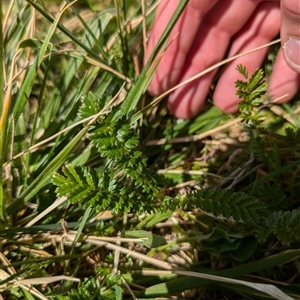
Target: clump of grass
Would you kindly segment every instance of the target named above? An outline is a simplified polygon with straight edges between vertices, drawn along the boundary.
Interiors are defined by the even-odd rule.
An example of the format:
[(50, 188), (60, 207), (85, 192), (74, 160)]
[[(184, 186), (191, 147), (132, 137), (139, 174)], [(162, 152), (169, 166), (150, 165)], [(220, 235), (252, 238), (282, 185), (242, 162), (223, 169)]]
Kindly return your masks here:
[[(261, 69), (250, 75), (242, 66), (237, 67), (245, 78), (236, 82), (237, 93), (241, 99), (238, 115), (227, 116), (213, 107), (193, 120), (177, 120), (167, 114), (164, 104), (147, 96), (146, 90), (158, 61), (141, 66), (146, 29), (151, 25), (156, 1), (108, 1), (105, 5), (100, 1), (54, 3), (30, 1), (3, 2), (3, 34), (0, 50), (3, 60), (0, 82), (5, 94), (1, 98), (1, 166), (3, 175), (0, 193), (1, 224), (0, 287), (2, 299), (144, 299), (175, 296), (188, 299), (206, 299), (214, 297), (221, 299), (287, 299), (298, 298), (299, 216), (298, 184), (299, 180), (299, 119), (296, 101), (279, 109), (267, 102), (265, 77)], [(188, 1), (182, 1), (153, 54), (166, 44), (170, 31)]]

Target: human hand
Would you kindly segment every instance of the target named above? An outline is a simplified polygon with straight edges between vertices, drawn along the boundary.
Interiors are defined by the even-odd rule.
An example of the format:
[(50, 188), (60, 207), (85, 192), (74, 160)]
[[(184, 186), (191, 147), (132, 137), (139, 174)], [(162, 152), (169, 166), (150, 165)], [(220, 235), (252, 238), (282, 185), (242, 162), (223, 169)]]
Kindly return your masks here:
[[(281, 0), (281, 11), (279, 0), (268, 1), (262, 0), (190, 0), (188, 5), (172, 31), (169, 41), (172, 41), (166, 50), (150, 85), (149, 90), (153, 95), (158, 95), (211, 66), (221, 61), (225, 56), (230, 57), (239, 53), (246, 52), (269, 42), (279, 33), (281, 18), (281, 41), (284, 51), (280, 50), (269, 82), (269, 93), (273, 100), (280, 99), (276, 103), (286, 102), (294, 97), (300, 85), (300, 7), (299, 0)], [(260, 67), (269, 49), (265, 48), (237, 59), (227, 65), (219, 79), (213, 97), (214, 104), (222, 110), (229, 113), (236, 111), (239, 100), (235, 93), (234, 81), (243, 77), (235, 70), (238, 64), (244, 65), (250, 74)], [(212, 81), (217, 71), (213, 71), (176, 90), (169, 96), (168, 105), (174, 115), (181, 118), (189, 118), (198, 114), (204, 107), (206, 98)], [(157, 10), (155, 21), (150, 36), (148, 47), (148, 54), (150, 55), (177, 6), (179, 0), (162, 0)], [(289, 65), (285, 62), (283, 52), (291, 58), (286, 58)], [(297, 40), (289, 40), (290, 36)]]

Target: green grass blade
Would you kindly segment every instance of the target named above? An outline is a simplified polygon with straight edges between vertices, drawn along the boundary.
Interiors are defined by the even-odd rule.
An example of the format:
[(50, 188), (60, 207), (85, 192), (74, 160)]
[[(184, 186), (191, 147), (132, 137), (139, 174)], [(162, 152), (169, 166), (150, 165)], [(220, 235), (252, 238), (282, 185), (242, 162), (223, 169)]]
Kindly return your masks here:
[[(2, 126), (3, 117), (4, 93), (4, 80), (3, 75), (4, 77), (3, 63), (4, 59), (3, 50), (3, 36), (2, 21), (3, 23), (2, 17), (3, 19), (2, 12), (2, 0), (0, 3), (0, 63), (0, 112), (1, 124)], [(4, 135), (4, 130), (3, 125), (0, 129), (0, 174), (2, 174), (3, 174), (3, 167), (2, 169), (3, 161), (3, 157)], [(3, 184), (2, 175), (1, 175), (0, 192), (0, 217), (4, 217), (4, 216), (5, 208), (4, 210), (5, 204), (4, 197)]]
[[(72, 7), (72, 12), (73, 12), (84, 27), (85, 29), (92, 38), (93, 42), (94, 42), (97, 49), (101, 54), (106, 61), (107, 59), (108, 61), (109, 57), (105, 51), (104, 52), (103, 45), (101, 45), (97, 37), (94, 33), (90, 28), (89, 24), (86, 23), (78, 12), (77, 10)], [(101, 31), (105, 30), (102, 27), (102, 23), (101, 25)]]
[(234, 267), (230, 269), (217, 272), (212, 272), (211, 274), (227, 277), (237, 278), (243, 275), (257, 272), (271, 268), (276, 266), (285, 264), (285, 263), (299, 259), (300, 255), (300, 250), (288, 250), (259, 260), (257, 260), (249, 263)]
[[(207, 274), (214, 275), (222, 277), (231, 278), (239, 278), (240, 276), (257, 272), (281, 265), (285, 264), (285, 263), (299, 259), (300, 250), (290, 250), (280, 253), (276, 254), (266, 258), (231, 268), (227, 270), (219, 271), (213, 271), (206, 269), (198, 269), (203, 274)], [(201, 279), (193, 277), (186, 276), (182, 278), (178, 278), (166, 283), (162, 283), (148, 288), (141, 294), (146, 295), (150, 297), (157, 296), (166, 296), (184, 291), (185, 290), (207, 286), (207, 285), (211, 284), (211, 281), (207, 279)]]
[(150, 82), (155, 71), (155, 67), (152, 67), (152, 70), (149, 72), (150, 67), (155, 57), (158, 52), (166, 42), (171, 32), (177, 21), (187, 4), (188, 4), (189, 0), (181, 0), (177, 8), (167, 26), (158, 42), (151, 55), (148, 61), (144, 67), (142, 72), (139, 77), (138, 81), (136, 83), (132, 88), (128, 94), (122, 105), (123, 112), (127, 115), (131, 114), (135, 109), (141, 97), (145, 92)]
[[(2, 115), (3, 104), (3, 100), (4, 92), (3, 94), (4, 88), (4, 80), (3, 76), (4, 74), (3, 69), (3, 65), (1, 62), (0, 69), (0, 115)], [(4, 61), (3, 44), (3, 36), (2, 21), (3, 23), (2, 16), (2, 0), (0, 3), (0, 13), (1, 11), (0, 18), (0, 61), (2, 62)], [(1, 164), (2, 166), (2, 161)]]
[(88, 130), (88, 126), (84, 127), (71, 141), (49, 164), (38, 176), (27, 188), (16, 200), (7, 207), (6, 211), (8, 215), (9, 215), (15, 212), (19, 209), (37, 193), (50, 179), (52, 175), (60, 166), (64, 164), (68, 156), (73, 149), (85, 134)]
[(249, 191), (250, 190), (256, 188), (261, 185), (268, 182), (270, 179), (275, 178), (283, 173), (288, 171), (300, 165), (300, 160), (298, 160), (296, 161), (280, 168), (281, 169), (276, 169), (276, 170), (268, 174), (262, 178), (258, 180), (255, 181), (242, 189), (241, 188), (241, 192)]
[[(78, 45), (83, 49), (91, 56), (96, 59), (102, 62), (102, 61), (97, 54), (98, 53), (95, 53), (87, 46), (82, 42), (74, 35), (62, 25), (58, 23), (57, 22), (56, 27), (59, 29), (67, 36)], [(40, 13), (53, 24), (56, 23), (56, 20), (51, 16), (41, 7), (34, 1), (30, 0), (25, 0), (28, 2)], [(74, 3), (73, 1), (71, 4)]]
[(92, 210), (91, 206), (90, 208), (89, 206), (85, 211), (81, 221), (80, 221), (76, 234), (75, 238), (72, 244), (72, 248), (71, 253), (72, 254), (75, 248), (77, 242), (78, 242), (81, 235), (91, 214)]
[(13, 111), (14, 118), (16, 121), (23, 110), (29, 96), (31, 92), (34, 81), (39, 67), (45, 55), (49, 45), (51, 37), (52, 37), (57, 27), (59, 21), (65, 10), (69, 8), (74, 2), (73, 2), (68, 5), (65, 5), (54, 21), (54, 23), (50, 26), (49, 31), (41, 48), (33, 64), (30, 68), (22, 85), (17, 98)]

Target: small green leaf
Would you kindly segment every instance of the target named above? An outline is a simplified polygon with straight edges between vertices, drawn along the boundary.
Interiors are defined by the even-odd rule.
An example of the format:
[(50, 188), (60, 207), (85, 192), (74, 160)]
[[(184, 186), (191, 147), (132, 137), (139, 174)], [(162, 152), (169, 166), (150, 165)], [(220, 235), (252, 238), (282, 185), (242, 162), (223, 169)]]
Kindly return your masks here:
[(154, 234), (150, 232), (142, 230), (135, 230), (133, 231), (125, 231), (125, 236), (131, 238), (144, 238), (146, 239), (143, 243), (146, 247), (151, 248), (156, 248), (167, 244), (166, 240), (161, 236), (159, 235)]
[(25, 39), (20, 42), (19, 47), (22, 48), (41, 48), (43, 44), (43, 42), (39, 40), (32, 38), (28, 39)]

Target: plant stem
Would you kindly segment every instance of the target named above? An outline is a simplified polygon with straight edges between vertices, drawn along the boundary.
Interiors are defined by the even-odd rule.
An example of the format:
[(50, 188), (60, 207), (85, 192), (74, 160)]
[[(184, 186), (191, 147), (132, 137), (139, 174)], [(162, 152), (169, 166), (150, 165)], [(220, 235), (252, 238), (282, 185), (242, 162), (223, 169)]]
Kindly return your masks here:
[(3, 145), (5, 133), (5, 127), (3, 123), (4, 105), (4, 83), (3, 74), (4, 76), (3, 67), (3, 61), (4, 57), (3, 52), (3, 33), (2, 22), (3, 18), (2, 13), (2, 1), (0, 1), (0, 116), (1, 114), (0, 123), (0, 172), (1, 176), (0, 189), (0, 218), (4, 218), (4, 212), (5, 208), (4, 201), (3, 178), (2, 179), (3, 170)]

